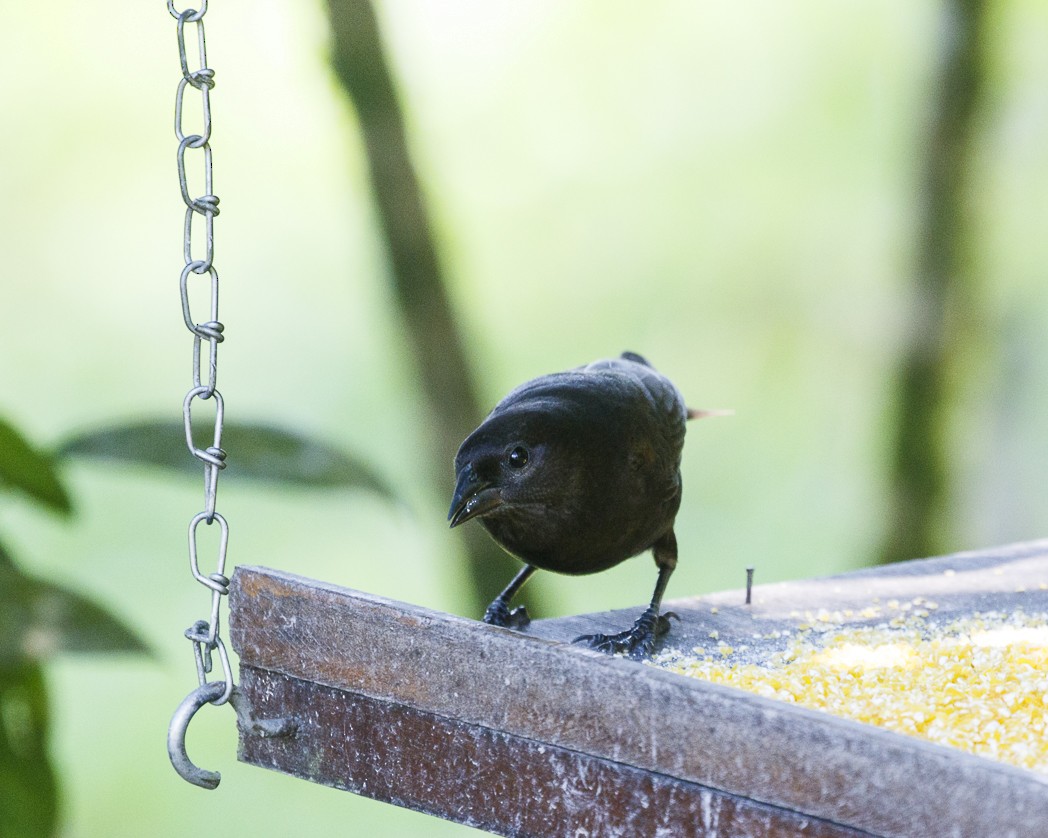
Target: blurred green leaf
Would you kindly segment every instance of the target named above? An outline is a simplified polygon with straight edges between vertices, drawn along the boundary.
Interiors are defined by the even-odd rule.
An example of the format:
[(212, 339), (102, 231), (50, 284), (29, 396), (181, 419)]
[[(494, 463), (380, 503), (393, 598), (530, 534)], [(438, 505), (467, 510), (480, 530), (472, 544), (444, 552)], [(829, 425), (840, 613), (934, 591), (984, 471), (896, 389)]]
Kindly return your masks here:
[(72, 505), (69, 496), (57, 477), (51, 458), (46, 454), (35, 449), (14, 427), (0, 418), (0, 486), (22, 491), (37, 501), (54, 510), (66, 514), (71, 513)]
[(104, 608), (83, 596), (54, 584), (22, 574), (0, 546), (0, 668), (15, 666), (25, 660), (41, 660), (59, 652), (121, 652), (144, 653), (149, 651), (147, 645), (131, 630)]
[[(371, 469), (359, 460), (328, 444), (296, 432), (259, 424), (226, 422), (223, 429), (222, 448), (229, 452), (228, 468), (222, 476), (269, 482), (281, 482), (314, 487), (359, 488), (393, 498), (393, 492)], [(179, 422), (153, 421), (111, 427), (71, 437), (58, 448), (56, 456), (77, 456), (162, 467), (200, 476), (202, 464), (186, 451), (184, 426)], [(210, 438), (202, 433), (196, 445), (210, 444)]]
[(0, 664), (0, 802), (0, 835), (30, 838), (49, 838), (55, 834), (57, 823), (57, 786), (47, 747), (49, 725), (47, 692), (40, 664), (22, 661), (14, 665)]

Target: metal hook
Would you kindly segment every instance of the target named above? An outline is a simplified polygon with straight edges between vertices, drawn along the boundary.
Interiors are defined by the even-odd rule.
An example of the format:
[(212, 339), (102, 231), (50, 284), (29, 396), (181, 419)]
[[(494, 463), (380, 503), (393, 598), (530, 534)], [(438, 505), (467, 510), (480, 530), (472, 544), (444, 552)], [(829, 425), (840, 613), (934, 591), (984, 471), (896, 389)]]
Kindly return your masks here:
[(215, 701), (225, 693), (226, 685), (223, 680), (204, 684), (186, 696), (173, 715), (168, 732), (168, 753), (173, 766), (180, 776), (187, 781), (200, 787), (214, 790), (222, 779), (220, 773), (199, 768), (188, 757), (185, 740), (189, 723), (197, 711), (205, 704)]
[[(202, 788), (213, 790), (218, 786), (221, 778), (220, 773), (199, 768), (188, 757), (185, 740), (188, 726), (195, 713), (206, 704), (215, 702), (226, 693), (227, 685), (223, 680), (203, 684), (186, 696), (174, 713), (168, 730), (168, 753), (173, 766), (180, 776), (187, 781)], [(297, 724), (293, 718), (283, 718), (260, 720), (256, 719), (247, 696), (234, 687), (229, 696), (229, 701), (236, 713), (239, 725), (243, 731), (262, 737), (278, 737), (292, 735), (297, 729)]]

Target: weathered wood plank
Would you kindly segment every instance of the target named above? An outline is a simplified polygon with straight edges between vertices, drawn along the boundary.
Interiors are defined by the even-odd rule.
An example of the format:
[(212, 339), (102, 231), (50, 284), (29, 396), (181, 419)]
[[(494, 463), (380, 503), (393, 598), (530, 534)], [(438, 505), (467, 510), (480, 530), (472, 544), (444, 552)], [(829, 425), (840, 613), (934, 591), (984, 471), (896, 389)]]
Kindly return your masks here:
[(291, 714), (305, 723), (297, 738), (242, 737), (241, 760), (504, 835), (511, 836), (604, 836), (773, 835), (842, 838), (867, 834), (650, 772), (518, 736), (252, 667), (241, 667), (241, 688), (255, 698), (255, 710), (265, 715)]
[[(513, 752), (552, 766), (570, 755), (602, 778), (601, 788), (618, 788), (627, 810), (646, 798), (676, 809), (666, 818), (687, 818), (695, 799), (714, 801), (733, 817), (766, 818), (751, 834), (796, 834), (797, 817), (819, 827), (897, 836), (1048, 834), (1048, 782), (1045, 777), (918, 740), (596, 653), (563, 642), (583, 630), (606, 629), (632, 619), (632, 612), (537, 622), (527, 635), (260, 568), (239, 568), (234, 578), (231, 619), (233, 645), (241, 657), (243, 688), (261, 715), (283, 714), (283, 704), (308, 707), (326, 695), (331, 709), (299, 720), (304, 732), (292, 743), (242, 741), (243, 759), (367, 793), (381, 786), (382, 798), (508, 834), (570, 834), (567, 820), (546, 832), (509, 817), (524, 800), (553, 813), (578, 810), (579, 789), (564, 787), (556, 805), (552, 780), (515, 791), (506, 761)], [(1048, 544), (957, 556), (787, 586), (757, 586), (754, 606), (740, 614), (737, 594), (673, 603), (683, 619), (672, 635), (681, 644), (702, 642), (710, 627), (752, 634), (755, 620), (789, 620), (789, 611), (825, 607), (848, 598), (934, 596), (943, 608), (962, 607), (963, 596), (995, 609), (1024, 595), (1009, 573), (1048, 575)], [(459, 791), (454, 804), (441, 804), (435, 781), (442, 759), (452, 775), (476, 759), (473, 775), (443, 778)], [(424, 751), (437, 769), (427, 782), (416, 782), (417, 742), (427, 728), (442, 733)], [(351, 748), (384, 754), (372, 763), (342, 759)], [(700, 819), (689, 834), (743, 834), (747, 831), (705, 829)], [(510, 794), (511, 804), (497, 810), (489, 799)], [(531, 764), (527, 774), (556, 775)], [(956, 565), (952, 576), (942, 574), (948, 560)]]

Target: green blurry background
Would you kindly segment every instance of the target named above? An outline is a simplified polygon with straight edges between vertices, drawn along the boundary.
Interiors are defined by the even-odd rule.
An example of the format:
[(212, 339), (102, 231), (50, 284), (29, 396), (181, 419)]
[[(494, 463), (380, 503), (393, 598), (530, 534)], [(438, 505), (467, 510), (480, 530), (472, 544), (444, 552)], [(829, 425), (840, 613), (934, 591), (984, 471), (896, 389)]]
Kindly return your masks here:
[[(939, 2), (509, 2), (395, 0), (377, 6), (435, 233), (486, 407), (524, 379), (630, 349), (646, 354), (699, 407), (732, 407), (736, 416), (692, 424), (683, 460), (685, 496), (677, 527), (682, 557), (669, 598), (742, 585), (746, 565), (756, 565), (758, 582), (843, 571), (875, 561), (887, 526), (891, 386), (913, 310), (912, 277), (924, 137), (944, 28)], [(218, 505), (231, 524), (230, 561), (271, 566), (423, 605), (476, 616), (445, 521), (452, 480), (435, 487), (423, 464), (435, 442), (389, 287), (355, 116), (329, 70), (329, 25), (320, 2), (213, 0), (206, 21), (213, 90), (215, 190), (223, 211), (215, 225), (226, 338), (219, 357), (227, 420), (263, 420), (307, 432), (364, 455), (400, 496), (397, 505), (359, 494), (222, 485)], [(0, 92), (0, 180), (4, 281), (0, 412), (42, 446), (111, 421), (178, 417), (189, 382), (191, 345), (178, 302), (183, 210), (175, 175), (172, 109), (179, 72), (174, 23), (161, 2), (89, 6), (60, 0), (47, 8), (8, 3)], [(208, 596), (188, 575), (184, 528), (202, 504), (199, 482), (82, 462), (64, 470), (78, 513), (67, 523), (4, 495), (0, 534), (25, 569), (105, 601), (156, 648), (155, 660), (62, 656), (47, 667), (54, 712), (53, 751), (63, 790), (64, 836), (189, 836), (207, 828), (241, 836), (463, 834), (467, 829), (235, 763), (235, 719), (228, 709), (203, 708), (190, 730), (189, 753), (198, 764), (223, 771), (222, 786), (210, 794), (181, 782), (169, 767), (164, 742), (169, 714), (196, 682), (184, 627), (208, 613)], [(1043, 459), (1048, 421), (1048, 282), (1048, 5), (1017, 0), (991, 6), (986, 82), (967, 197), (973, 233), (965, 245), (974, 284), (972, 320), (950, 409), (951, 492), (941, 548), (962, 549), (1042, 536), (1048, 528)], [(644, 557), (593, 579), (537, 578), (530, 586), (549, 614), (634, 606), (647, 600), (655, 573)]]

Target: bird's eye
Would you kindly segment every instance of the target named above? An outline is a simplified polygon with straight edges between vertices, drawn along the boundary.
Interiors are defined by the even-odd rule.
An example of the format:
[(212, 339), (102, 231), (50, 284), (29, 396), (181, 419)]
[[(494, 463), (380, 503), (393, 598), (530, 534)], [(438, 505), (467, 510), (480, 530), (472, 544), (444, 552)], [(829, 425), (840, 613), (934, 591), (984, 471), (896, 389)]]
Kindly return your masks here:
[(509, 452), (508, 459), (509, 466), (514, 469), (521, 469), (528, 463), (529, 457), (528, 450), (522, 446), (516, 446)]

